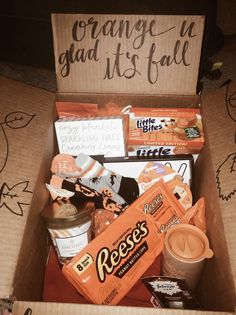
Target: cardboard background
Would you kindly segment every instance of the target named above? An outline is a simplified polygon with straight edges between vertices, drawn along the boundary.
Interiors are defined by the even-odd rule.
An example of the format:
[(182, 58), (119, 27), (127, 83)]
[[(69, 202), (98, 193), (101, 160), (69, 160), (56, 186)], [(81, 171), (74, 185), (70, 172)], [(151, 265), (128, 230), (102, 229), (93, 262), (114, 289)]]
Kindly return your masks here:
[[(236, 285), (236, 213), (235, 209), (236, 201), (236, 103), (235, 99), (236, 91), (236, 82), (232, 83), (228, 83), (220, 89), (211, 93), (204, 97), (202, 106), (205, 123), (205, 132), (207, 132), (208, 137), (209, 147), (211, 154), (213, 166), (213, 170), (215, 174), (215, 184), (217, 191), (217, 195), (221, 210), (224, 226), (224, 231), (227, 243), (229, 249), (229, 253), (234, 282)], [(214, 226), (214, 220), (211, 224)], [(220, 233), (218, 237), (221, 237)]]
[[(45, 146), (48, 126), (51, 122), (51, 114), (53, 110), (52, 106), (55, 99), (55, 95), (50, 93), (0, 76), (0, 93), (1, 97), (0, 114), (0, 174), (0, 213), (1, 217), (0, 221), (1, 225), (0, 232), (0, 251), (1, 255), (0, 272), (1, 277), (0, 286), (0, 297), (8, 296), (13, 286), (14, 275), (18, 261), (30, 207), (32, 201), (33, 193), (37, 179)], [(36, 232), (32, 226), (32, 230), (28, 236), (29, 240), (31, 234)], [(27, 251), (33, 251), (26, 247)]]
[[(7, 183), (1, 191), (1, 209), (0, 251), (5, 254), (1, 257), (0, 272), (1, 276), (0, 291), (0, 297), (9, 296), (13, 287), (15, 295), (25, 302), (15, 302), (13, 314), (17, 315), (26, 314), (72, 314), (76, 313), (91, 314), (157, 314), (157, 310), (152, 309), (148, 310), (144, 309), (115, 307), (32, 302), (40, 300), (43, 278), (43, 270), (46, 251), (42, 254), (43, 247), (47, 246), (46, 238), (39, 220), (39, 212), (46, 199), (42, 187), (47, 177), (52, 154), (54, 150), (52, 126), (53, 116), (52, 109), (55, 99), (55, 95), (1, 77), (0, 81), (1, 103), (1, 125), (3, 134), (0, 151), (4, 153), (1, 162), (3, 166), (0, 179), (0, 185)], [(233, 104), (235, 85), (230, 87), (227, 96), (225, 88), (209, 96), (203, 104), (203, 109), (207, 135), (207, 143), (196, 170), (197, 175), (196, 182), (200, 183), (198, 190), (198, 195), (205, 194), (208, 210), (208, 226), (210, 234), (210, 239), (216, 252), (213, 263), (208, 264), (205, 272), (207, 277), (202, 281), (202, 298), (207, 301), (207, 308), (225, 311), (233, 311), (235, 307), (235, 291), (236, 257), (235, 234), (236, 227), (235, 208), (235, 193), (225, 199), (221, 189), (216, 190), (217, 180), (217, 171), (222, 169), (222, 165), (229, 165), (229, 173), (223, 174), (221, 182), (225, 184), (224, 188), (234, 188), (235, 181), (229, 175), (234, 174), (235, 132), (235, 122), (228, 110), (234, 111)], [(58, 83), (61, 92), (88, 92), (84, 97), (89, 99), (96, 83), (97, 93), (105, 93), (107, 87), (94, 76), (95, 67), (90, 67), (85, 77), (79, 75), (85, 73), (78, 69), (79, 79), (75, 73), (70, 79), (71, 85), (62, 81)], [(197, 77), (198, 64), (189, 75), (183, 75), (184, 80), (180, 86), (179, 70), (163, 81), (163, 90), (153, 89), (148, 93), (155, 95), (151, 102), (155, 104), (156, 93), (194, 93), (196, 85), (193, 84), (192, 75)], [(8, 209), (2, 202), (2, 196), (6, 197), (6, 186), (10, 192), (15, 185), (29, 181), (29, 191), (35, 190), (34, 198), (21, 187), (21, 191), (26, 193), (20, 214), (12, 213), (20, 209), (18, 203)], [(108, 91), (116, 93), (122, 91), (123, 85), (118, 82)], [(17, 113), (15, 122), (12, 112), (23, 112), (30, 115), (21, 115), (28, 124), (23, 124)], [(133, 85), (133, 90), (143, 91), (143, 84)], [(185, 314), (189, 311), (171, 310), (171, 314)], [(199, 50), (195, 50), (192, 56), (197, 62), (199, 56)], [(158, 310), (159, 314), (168, 314), (168, 310)], [(63, 31), (57, 35), (64, 41)], [(139, 99), (138, 103), (146, 103), (147, 99)], [(15, 128), (9, 127), (11, 117)], [(204, 311), (201, 314), (218, 314)], [(80, 83), (85, 86), (86, 90), (81, 89)], [(6, 144), (6, 135), (9, 142), (9, 148)], [(112, 95), (112, 100), (116, 101), (116, 96)], [(203, 18), (199, 17), (199, 26)], [(62, 22), (62, 28), (68, 25)], [(11, 154), (7, 156), (7, 147)], [(190, 314), (199, 314), (196, 310)], [(3, 163), (8, 156), (7, 164)], [(173, 82), (174, 90), (170, 90)], [(99, 100), (99, 94), (94, 97)], [(107, 94), (105, 99), (111, 98)], [(28, 206), (32, 202), (31, 208)]]

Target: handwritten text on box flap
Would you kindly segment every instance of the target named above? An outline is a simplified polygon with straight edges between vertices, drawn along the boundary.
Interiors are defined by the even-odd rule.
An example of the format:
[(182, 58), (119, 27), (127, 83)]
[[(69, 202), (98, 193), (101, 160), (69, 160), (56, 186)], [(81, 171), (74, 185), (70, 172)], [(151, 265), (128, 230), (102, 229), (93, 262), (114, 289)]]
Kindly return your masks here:
[(139, 93), (150, 94), (195, 94), (200, 58), (202, 38), (204, 26), (204, 18), (200, 16), (136, 15), (129, 15), (53, 14), (52, 19), (58, 89), (60, 92), (109, 93), (128, 93), (135, 94)]

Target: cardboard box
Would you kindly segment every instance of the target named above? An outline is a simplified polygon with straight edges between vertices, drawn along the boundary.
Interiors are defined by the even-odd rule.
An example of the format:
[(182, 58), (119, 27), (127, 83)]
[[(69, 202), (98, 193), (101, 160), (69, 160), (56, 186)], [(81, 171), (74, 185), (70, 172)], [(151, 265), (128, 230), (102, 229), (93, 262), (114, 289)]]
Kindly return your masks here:
[[(200, 99), (195, 94), (203, 28), (203, 18), (194, 16), (141, 16), (93, 16), (55, 15), (53, 19), (55, 42), (55, 52), (59, 98), (65, 100), (98, 103), (100, 107), (109, 102), (116, 102), (122, 106), (133, 103), (142, 106), (184, 106), (193, 107), (198, 105)], [(129, 307), (66, 304), (60, 303), (42, 303), (43, 280), (49, 245), (47, 232), (40, 216), (40, 212), (49, 199), (44, 183), (49, 180), (51, 160), (57, 149), (53, 123), (56, 119), (55, 108), (56, 96), (52, 93), (1, 77), (0, 81), (1, 109), (0, 134), (0, 209), (1, 213), (0, 230), (0, 250), (1, 254), (0, 273), (0, 292), (1, 304), (8, 303), (9, 296), (14, 296), (16, 300), (13, 304), (13, 315), (36, 315), (85, 314), (167, 314), (170, 310), (163, 310)], [(205, 197), (207, 208), (207, 226), (210, 243), (215, 254), (213, 259), (207, 262), (198, 290), (198, 296), (204, 305), (204, 311), (192, 311), (191, 314), (227, 314), (235, 312), (236, 256), (236, 220), (235, 203), (236, 199), (235, 174), (235, 116), (234, 99), (236, 88), (236, 83), (227, 85), (203, 98), (201, 107), (204, 125), (206, 143), (196, 163), (194, 174), (195, 199), (201, 196)], [(158, 60), (162, 60), (163, 66), (159, 69), (158, 84), (147, 83), (139, 73), (145, 73), (145, 63), (138, 64), (142, 60), (147, 60), (144, 52), (151, 49), (161, 49)], [(100, 40), (101, 33), (107, 34), (107, 29), (95, 29), (96, 21), (103, 25), (107, 20), (118, 21), (127, 19), (133, 27), (132, 38), (124, 39), (106, 35)], [(104, 79), (103, 66), (109, 64), (107, 57), (115, 58), (113, 46), (123, 48), (121, 56), (127, 58), (119, 73), (116, 61), (113, 79)], [(87, 62), (75, 62), (75, 56), (69, 55), (82, 47), (87, 51)], [(140, 38), (136, 36), (135, 49), (132, 48), (133, 37), (142, 24), (147, 29)], [(90, 25), (83, 33), (76, 33), (77, 20), (85, 21), (80, 26)], [(133, 62), (137, 62), (136, 75), (132, 78), (124, 78), (135, 73), (130, 70)], [(187, 310), (171, 310), (171, 314), (189, 314)], [(63, 68), (65, 58), (70, 62), (70, 68)], [(95, 40), (88, 36), (93, 26)], [(83, 34), (86, 35), (86, 42), (78, 41)], [(158, 25), (158, 31), (150, 28), (153, 24)], [(77, 58), (83, 54), (83, 50), (77, 51)], [(159, 57), (172, 52), (172, 57)], [(182, 53), (179, 55), (177, 50), (182, 44)], [(157, 38), (153, 38), (154, 31), (159, 34)], [(95, 67), (92, 57), (97, 59)], [(145, 49), (139, 50), (140, 45)], [(65, 73), (70, 70), (68, 77)], [(121, 41), (125, 46), (119, 45)]]

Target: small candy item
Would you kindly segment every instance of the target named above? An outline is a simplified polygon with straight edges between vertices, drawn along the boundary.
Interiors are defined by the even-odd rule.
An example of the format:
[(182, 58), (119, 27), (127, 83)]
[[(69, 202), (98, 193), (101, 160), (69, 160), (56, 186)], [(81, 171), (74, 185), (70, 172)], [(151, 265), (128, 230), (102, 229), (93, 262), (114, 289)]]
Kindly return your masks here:
[(205, 206), (205, 202), (204, 197), (202, 197), (190, 208), (189, 208), (181, 219), (181, 222), (184, 223), (189, 223), (194, 225), (199, 228), (205, 233), (206, 233), (206, 225)]
[(170, 167), (159, 162), (154, 161), (150, 161), (152, 162), (147, 163), (144, 168), (139, 175), (137, 180), (139, 185), (140, 192), (142, 193), (152, 186), (154, 184), (161, 178), (165, 181), (169, 181), (171, 178), (172, 180), (175, 175), (177, 175), (177, 172), (175, 171)]
[[(135, 201), (132, 205), (136, 206), (144, 211), (148, 216), (152, 217), (155, 223), (158, 228), (158, 233), (164, 237), (165, 232), (174, 225), (179, 223), (181, 219), (185, 212), (185, 210), (175, 197), (166, 183), (161, 179), (144, 193), (140, 198)], [(145, 198), (141, 198), (145, 193), (151, 198), (149, 203)]]
[(112, 212), (107, 210), (101, 209), (96, 209), (93, 213), (93, 231), (94, 237), (98, 236), (101, 233), (115, 220), (117, 216)]
[(172, 192), (178, 200), (186, 210), (190, 208), (192, 205), (193, 200), (192, 193), (189, 187), (186, 183), (183, 183), (179, 178), (175, 178), (167, 182), (168, 187), (170, 188)]

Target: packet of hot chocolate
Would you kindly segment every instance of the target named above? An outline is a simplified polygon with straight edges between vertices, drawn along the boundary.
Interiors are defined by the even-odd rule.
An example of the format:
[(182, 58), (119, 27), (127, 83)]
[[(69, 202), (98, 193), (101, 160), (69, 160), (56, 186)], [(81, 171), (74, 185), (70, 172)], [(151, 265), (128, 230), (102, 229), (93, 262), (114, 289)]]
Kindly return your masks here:
[(171, 190), (172, 192), (184, 208), (185, 210), (189, 209), (192, 205), (193, 200), (192, 193), (189, 187), (186, 183), (183, 183), (183, 181), (177, 177), (167, 182), (167, 184)]
[(157, 300), (162, 308), (186, 309), (200, 309), (200, 305), (193, 293), (185, 281), (185, 280), (179, 278), (158, 276), (154, 276), (152, 277), (145, 277), (141, 279), (146, 287), (150, 292)]

